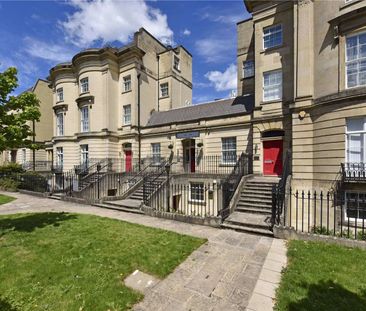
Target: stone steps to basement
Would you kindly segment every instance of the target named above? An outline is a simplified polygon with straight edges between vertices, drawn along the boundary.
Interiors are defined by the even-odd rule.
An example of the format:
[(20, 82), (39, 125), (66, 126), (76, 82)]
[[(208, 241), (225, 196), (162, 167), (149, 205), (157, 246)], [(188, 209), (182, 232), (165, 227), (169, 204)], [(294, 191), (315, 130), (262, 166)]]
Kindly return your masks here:
[(225, 223), (221, 225), (221, 228), (225, 229), (229, 229), (241, 232), (259, 235), (273, 237), (273, 232), (269, 230), (257, 228), (254, 228), (241, 225), (240, 226), (231, 224), (230, 224)]
[(270, 209), (261, 208), (251, 207), (239, 206), (241, 207), (237, 207), (236, 210), (237, 212), (246, 213), (256, 213), (265, 215), (269, 215), (269, 217), (272, 213), (272, 210)]
[(254, 202), (243, 202), (239, 201), (237, 205), (237, 207), (251, 207), (267, 209), (271, 209), (272, 207), (272, 205), (270, 204), (266, 204)]
[(110, 201), (104, 201), (103, 203), (93, 204), (95, 206), (103, 208), (115, 210), (132, 213), (139, 214), (144, 214), (144, 212), (140, 209), (141, 203), (142, 202), (138, 200), (128, 199), (124, 199), (126, 200)]

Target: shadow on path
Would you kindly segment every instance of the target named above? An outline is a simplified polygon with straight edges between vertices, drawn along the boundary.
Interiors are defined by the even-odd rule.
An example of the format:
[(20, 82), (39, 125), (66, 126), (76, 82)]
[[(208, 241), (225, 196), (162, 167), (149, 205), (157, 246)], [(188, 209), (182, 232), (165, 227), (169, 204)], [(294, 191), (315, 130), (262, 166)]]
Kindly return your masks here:
[[(6, 234), (4, 233), (9, 230), (13, 231), (26, 232), (31, 232), (37, 228), (43, 228), (50, 225), (59, 226), (61, 222), (77, 218), (77, 216), (65, 213), (53, 213), (47, 212), (49, 213), (41, 213), (25, 215), (15, 218), (6, 218), (0, 219), (0, 235)], [(13, 215), (10, 217), (14, 217)]]
[(322, 310), (343, 311), (357, 311), (366, 310), (366, 291), (364, 291), (360, 294), (357, 294), (348, 290), (330, 280), (325, 282), (324, 281), (317, 284), (301, 284), (304, 288), (308, 287), (307, 297), (297, 302), (290, 303), (288, 310), (291, 311), (318, 311)]

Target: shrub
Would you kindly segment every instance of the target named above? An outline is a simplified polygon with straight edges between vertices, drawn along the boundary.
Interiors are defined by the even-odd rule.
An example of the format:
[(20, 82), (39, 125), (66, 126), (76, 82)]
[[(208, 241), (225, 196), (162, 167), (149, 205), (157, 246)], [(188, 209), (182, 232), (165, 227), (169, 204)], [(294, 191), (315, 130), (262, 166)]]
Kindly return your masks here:
[(21, 189), (38, 192), (46, 192), (48, 188), (48, 185), (47, 178), (37, 173), (33, 172), (27, 172), (20, 175), (20, 183), (19, 188)]
[(2, 174), (4, 175), (14, 173), (23, 173), (24, 171), (24, 170), (20, 164), (16, 163), (9, 163), (2, 166), (0, 166), (0, 175)]
[(18, 181), (12, 178), (8, 177), (5, 177), (0, 179), (0, 188), (1, 190), (10, 191), (17, 191), (20, 184)]

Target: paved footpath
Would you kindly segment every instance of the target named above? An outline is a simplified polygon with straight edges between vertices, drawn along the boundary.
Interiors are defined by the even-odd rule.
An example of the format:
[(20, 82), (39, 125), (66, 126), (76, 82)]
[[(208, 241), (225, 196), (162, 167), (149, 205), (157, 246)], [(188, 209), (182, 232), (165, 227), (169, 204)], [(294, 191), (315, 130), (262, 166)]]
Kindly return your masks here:
[(208, 239), (208, 242), (195, 251), (166, 278), (160, 282), (145, 294), (143, 301), (134, 306), (135, 311), (155, 310), (174, 311), (187, 310), (196, 311), (215, 310), (226, 311), (237, 310), (260, 311), (272, 310), (275, 291), (280, 279), (280, 273), (286, 262), (286, 249), (284, 241), (260, 236), (246, 234), (228, 230), (224, 230), (163, 219), (111, 210), (90, 206), (15, 193), (10, 195), (18, 198), (14, 201), (0, 206), (0, 214), (6, 214), (49, 211), (56, 212), (74, 212), (84, 214), (90, 214), (122, 220)]

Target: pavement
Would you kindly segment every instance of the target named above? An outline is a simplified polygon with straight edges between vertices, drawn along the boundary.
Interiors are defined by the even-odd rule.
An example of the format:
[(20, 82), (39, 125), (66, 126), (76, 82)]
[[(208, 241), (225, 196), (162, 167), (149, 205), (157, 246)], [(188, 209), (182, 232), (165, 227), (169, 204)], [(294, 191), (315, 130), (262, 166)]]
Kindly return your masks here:
[(284, 241), (263, 236), (253, 235), (238, 232), (191, 224), (164, 219), (112, 210), (86, 205), (37, 197), (18, 193), (10, 193), (0, 192), (16, 197), (15, 201), (0, 206), (0, 215), (19, 213), (38, 212), (68, 212), (84, 214), (89, 214), (116, 219), (208, 239), (206, 243), (196, 250), (167, 277), (154, 283), (144, 292), (145, 298), (133, 308), (137, 311), (154, 310), (175, 311), (186, 310), (196, 311), (230, 310), (265, 311), (273, 309), (275, 291), (280, 281), (281, 271), (286, 264), (286, 246)]

